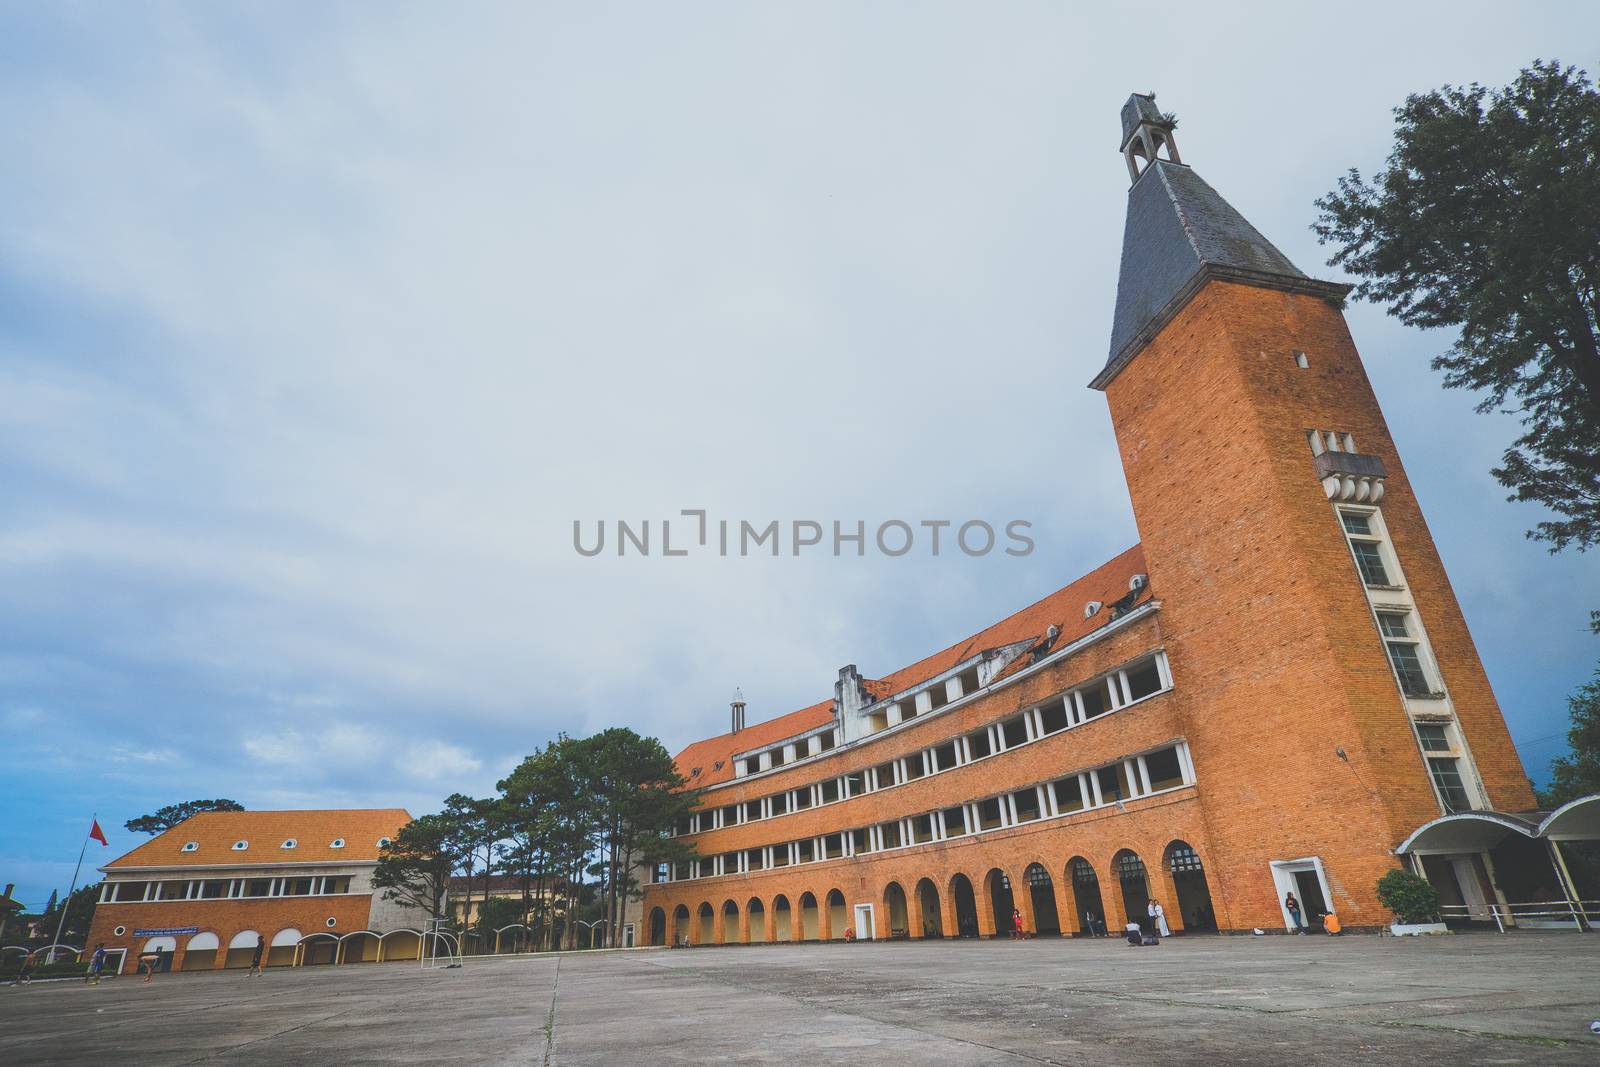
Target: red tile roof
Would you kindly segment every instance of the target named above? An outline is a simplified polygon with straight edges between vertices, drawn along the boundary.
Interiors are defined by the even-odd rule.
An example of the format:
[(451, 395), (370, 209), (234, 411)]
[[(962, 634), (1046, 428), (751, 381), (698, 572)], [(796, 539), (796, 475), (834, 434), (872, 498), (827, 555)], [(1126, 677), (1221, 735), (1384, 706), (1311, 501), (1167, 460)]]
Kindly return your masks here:
[[(881, 679), (867, 679), (864, 683), (874, 702), (907, 690), (987, 650), (1030, 639), (1042, 639), (1052, 624), (1061, 628), (1053, 647), (1059, 648), (1111, 622), (1111, 612), (1103, 610), (1090, 618), (1084, 618), (1084, 604), (1094, 599), (1110, 605), (1128, 596), (1130, 578), (1146, 569), (1141, 545), (1135, 545), (1083, 577), (986, 629)], [(678, 770), (695, 787), (714, 785), (733, 779), (733, 754), (759, 748), (828, 724), (833, 719), (833, 702), (831, 698), (805, 708), (749, 727), (737, 733), (725, 733), (690, 744), (675, 757)], [(1148, 585), (1137, 599), (1149, 598)]]
[[(375, 861), (378, 857), (380, 838), (391, 838), (412, 818), (406, 810), (396, 808), (222, 812), (199, 813), (107, 864), (105, 868), (286, 864), (338, 861), (349, 862)], [(189, 842), (198, 843), (198, 850), (185, 852), (182, 847)], [(248, 841), (248, 849), (235, 850), (232, 846), (239, 841)], [(281, 847), (290, 838), (297, 844), (292, 850)], [(344, 839), (343, 848), (330, 847), (335, 839)]]

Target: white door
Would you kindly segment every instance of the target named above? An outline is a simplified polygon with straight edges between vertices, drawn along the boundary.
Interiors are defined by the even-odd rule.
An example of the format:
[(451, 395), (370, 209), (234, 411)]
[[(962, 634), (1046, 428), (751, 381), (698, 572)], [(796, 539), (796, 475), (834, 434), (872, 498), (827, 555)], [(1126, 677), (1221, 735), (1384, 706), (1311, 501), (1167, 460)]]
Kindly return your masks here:
[(1467, 908), (1468, 916), (1475, 921), (1489, 921), (1492, 917), (1479, 880), (1476, 867), (1472, 855), (1451, 857), (1450, 861), (1463, 901)]
[(628, 923), (623, 926), (622, 947), (627, 948), (631, 948), (635, 947), (635, 927), (633, 923)]
[[(1286, 932), (1294, 932), (1295, 926), (1288, 910), (1283, 905), (1284, 899), (1289, 892), (1294, 892), (1298, 901), (1301, 897), (1295, 878), (1296, 873), (1314, 873), (1327, 907), (1333, 909), (1332, 897), (1320, 857), (1308, 857), (1289, 861), (1271, 861), (1270, 866)], [(1302, 916), (1309, 928), (1315, 929), (1316, 916), (1306, 914), (1302, 901)]]
[(857, 940), (869, 940), (874, 938), (875, 929), (874, 916), (874, 906), (870, 904), (859, 904), (854, 907), (854, 929)]

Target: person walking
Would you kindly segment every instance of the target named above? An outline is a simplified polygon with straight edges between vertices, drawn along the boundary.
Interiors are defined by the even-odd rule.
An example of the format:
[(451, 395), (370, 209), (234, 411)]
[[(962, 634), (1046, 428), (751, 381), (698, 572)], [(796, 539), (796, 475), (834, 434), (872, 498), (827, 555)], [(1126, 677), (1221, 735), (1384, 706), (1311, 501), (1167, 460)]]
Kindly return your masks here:
[(97, 944), (91, 958), (87, 978), (87, 984), (95, 986), (100, 984), (106, 957), (103, 942)]
[(249, 969), (245, 977), (257, 976), (263, 973), (262, 963), (264, 951), (264, 938), (258, 933), (256, 944), (254, 948)]
[(161, 953), (159, 949), (148, 950), (140, 955), (138, 960), (139, 970), (143, 975), (142, 982), (149, 984), (161, 963)]
[(1156, 930), (1160, 937), (1166, 938), (1171, 936), (1170, 929), (1165, 919), (1163, 906), (1157, 901), (1151, 899), (1149, 908)]
[(1308, 931), (1300, 903), (1292, 892), (1288, 892), (1285, 897), (1284, 906), (1289, 913), (1297, 935), (1304, 935)]
[(1024, 925), (1020, 910), (1014, 908), (1012, 916), (1012, 938), (1019, 941), (1024, 939)]
[(28, 952), (24, 958), (18, 976), (12, 985), (30, 985), (36, 964), (36, 953)]

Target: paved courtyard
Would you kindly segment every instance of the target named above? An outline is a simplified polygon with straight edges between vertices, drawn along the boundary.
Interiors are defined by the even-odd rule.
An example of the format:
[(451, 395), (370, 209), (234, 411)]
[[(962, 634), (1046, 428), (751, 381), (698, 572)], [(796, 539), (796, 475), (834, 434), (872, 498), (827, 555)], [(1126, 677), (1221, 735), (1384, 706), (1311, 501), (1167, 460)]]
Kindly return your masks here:
[(272, 971), (249, 980), (237, 973), (164, 975), (148, 986), (125, 976), (91, 989), (75, 982), (0, 989), (0, 1064), (37, 1065), (93, 1062), (542, 1065), (783, 1064), (962, 1065), (1216, 1063), (1295, 1065), (1365, 1063), (1548, 1064), (1600, 1062), (1600, 1040), (1588, 1035), (1588, 1022), (1600, 1017), (1600, 936), (1567, 933), (1396, 940), (1371, 936), (1176, 939), (1146, 950), (1107, 941), (912, 943), (662, 950), (470, 961), (460, 970), (427, 971), (401, 964)]

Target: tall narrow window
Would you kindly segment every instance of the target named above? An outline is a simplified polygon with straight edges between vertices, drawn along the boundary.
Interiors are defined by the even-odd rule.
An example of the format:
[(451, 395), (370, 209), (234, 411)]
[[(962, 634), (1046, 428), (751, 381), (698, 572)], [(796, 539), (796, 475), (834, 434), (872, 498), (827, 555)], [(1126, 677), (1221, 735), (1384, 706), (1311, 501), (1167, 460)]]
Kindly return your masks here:
[(1441, 724), (1419, 724), (1417, 728), (1419, 740), (1424, 751), (1431, 753), (1448, 753), (1454, 751), (1454, 747), (1449, 737), (1445, 726)]
[(1472, 804), (1460, 772), (1459, 759), (1454, 757), (1429, 757), (1427, 761), (1430, 774), (1448, 814), (1472, 809)]
[(1432, 689), (1423, 666), (1418, 650), (1418, 640), (1410, 633), (1407, 615), (1402, 612), (1379, 611), (1377, 617), (1389, 658), (1405, 695), (1413, 697), (1425, 697), (1432, 694)]
[(1340, 517), (1363, 581), (1367, 586), (1390, 586), (1394, 584), (1387, 572), (1380, 548), (1381, 542), (1372, 529), (1369, 517), (1364, 514), (1341, 511)]

